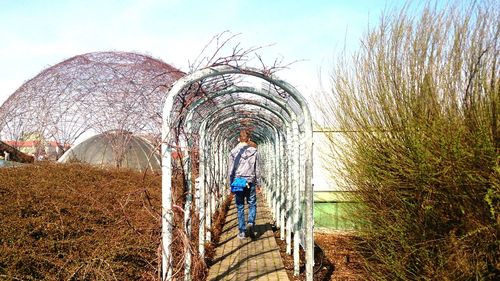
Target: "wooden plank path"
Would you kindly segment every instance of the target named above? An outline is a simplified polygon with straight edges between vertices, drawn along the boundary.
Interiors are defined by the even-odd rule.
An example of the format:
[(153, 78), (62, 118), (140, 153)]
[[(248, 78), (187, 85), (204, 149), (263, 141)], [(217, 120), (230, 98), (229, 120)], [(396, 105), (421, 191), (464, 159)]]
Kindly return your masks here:
[[(240, 239), (237, 238), (238, 230), (238, 223), (236, 207), (234, 203), (234, 198), (227, 215), (226, 220), (221, 237), (217, 246), (213, 264), (209, 269), (208, 280), (212, 281), (227, 280), (236, 280), (240, 281), (253, 280), (289, 280), (282, 261), (274, 236), (271, 226), (272, 217), (266, 205), (266, 201), (262, 196), (258, 195), (257, 204), (257, 213), (255, 230), (257, 232), (255, 240), (250, 238)], [(246, 216), (249, 212), (246, 208)]]

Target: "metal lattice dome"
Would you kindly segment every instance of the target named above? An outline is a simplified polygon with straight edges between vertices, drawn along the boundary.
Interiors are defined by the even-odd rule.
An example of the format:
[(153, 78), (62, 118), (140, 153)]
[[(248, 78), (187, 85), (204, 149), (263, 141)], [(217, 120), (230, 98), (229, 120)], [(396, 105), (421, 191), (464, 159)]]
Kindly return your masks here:
[(76, 139), (85, 133), (91, 132), (97, 134), (113, 130), (121, 130), (133, 133), (145, 133), (159, 138), (161, 127), (161, 108), (167, 92), (175, 81), (184, 75), (184, 73), (161, 61), (146, 55), (123, 52), (94, 52), (73, 57), (46, 69), (20, 87), (0, 108), (0, 137), (9, 140), (22, 140), (28, 134), (41, 135), (45, 141), (54, 141), (59, 144), (61, 149), (73, 145)]

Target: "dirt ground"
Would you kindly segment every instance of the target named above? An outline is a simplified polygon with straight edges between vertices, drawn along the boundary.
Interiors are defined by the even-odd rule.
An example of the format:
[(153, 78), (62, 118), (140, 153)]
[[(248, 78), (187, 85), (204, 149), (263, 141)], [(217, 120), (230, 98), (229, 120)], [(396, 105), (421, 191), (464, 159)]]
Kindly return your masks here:
[[(315, 253), (314, 280), (329, 281), (345, 281), (364, 280), (362, 273), (361, 266), (359, 258), (353, 249), (352, 242), (354, 238), (351, 234), (338, 232), (315, 232)], [(305, 265), (303, 261), (304, 254), (301, 250), (300, 276), (293, 276), (293, 257), (285, 254), (286, 244), (279, 237), (279, 232), (275, 232), (276, 241), (280, 247), (280, 252), (290, 280), (305, 280), (305, 273), (304, 271)]]

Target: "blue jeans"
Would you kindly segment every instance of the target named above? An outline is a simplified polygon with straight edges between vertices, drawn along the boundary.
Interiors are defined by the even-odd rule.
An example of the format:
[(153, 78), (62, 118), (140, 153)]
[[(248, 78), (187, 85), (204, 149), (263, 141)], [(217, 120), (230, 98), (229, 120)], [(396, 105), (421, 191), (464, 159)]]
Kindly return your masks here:
[(249, 188), (245, 188), (243, 192), (235, 192), (235, 201), (237, 209), (238, 220), (238, 224), (239, 232), (245, 232), (246, 229), (244, 203), (246, 197), (247, 202), (249, 206), (248, 223), (251, 223), (255, 225), (256, 211), (256, 205), (257, 201), (256, 194), (256, 188), (255, 183), (249, 183)]

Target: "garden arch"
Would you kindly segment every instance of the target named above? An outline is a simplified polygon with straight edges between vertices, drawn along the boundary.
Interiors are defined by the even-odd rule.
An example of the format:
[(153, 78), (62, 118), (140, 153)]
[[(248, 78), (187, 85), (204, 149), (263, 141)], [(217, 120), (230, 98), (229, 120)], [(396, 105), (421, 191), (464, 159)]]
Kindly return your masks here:
[[(236, 143), (240, 127), (250, 128), (252, 132), (252, 139), (258, 143), (262, 157), (264, 173), (263, 183), (266, 197), (273, 214), (275, 221), (281, 232), (281, 239), (286, 239), (287, 247), (287, 254), (292, 254), (292, 233), (293, 239), (294, 272), (299, 274), (299, 242), (306, 252), (306, 280), (312, 280), (314, 259), (313, 217), (312, 158), (312, 122), (308, 106), (301, 94), (292, 86), (268, 73), (257, 69), (222, 65), (199, 70), (178, 80), (169, 92), (163, 108), (162, 153), (162, 280), (172, 280), (172, 255), (170, 251), (173, 221), (172, 208), (172, 152), (176, 152), (182, 154), (187, 187), (184, 210), (184, 220), (186, 229), (189, 233), (191, 225), (191, 207), (193, 203), (193, 194), (198, 194), (196, 201), (200, 223), (198, 252), (204, 256), (204, 243), (211, 240), (210, 233), (204, 230), (210, 226), (212, 214), (228, 194), (226, 175), (227, 157), (229, 152)], [(191, 253), (187, 248), (184, 260), (185, 266), (184, 279), (190, 281)], [(193, 164), (198, 166), (198, 180), (196, 186), (192, 187), (193, 171)], [(199, 152), (198, 160), (192, 159), (193, 151)]]

